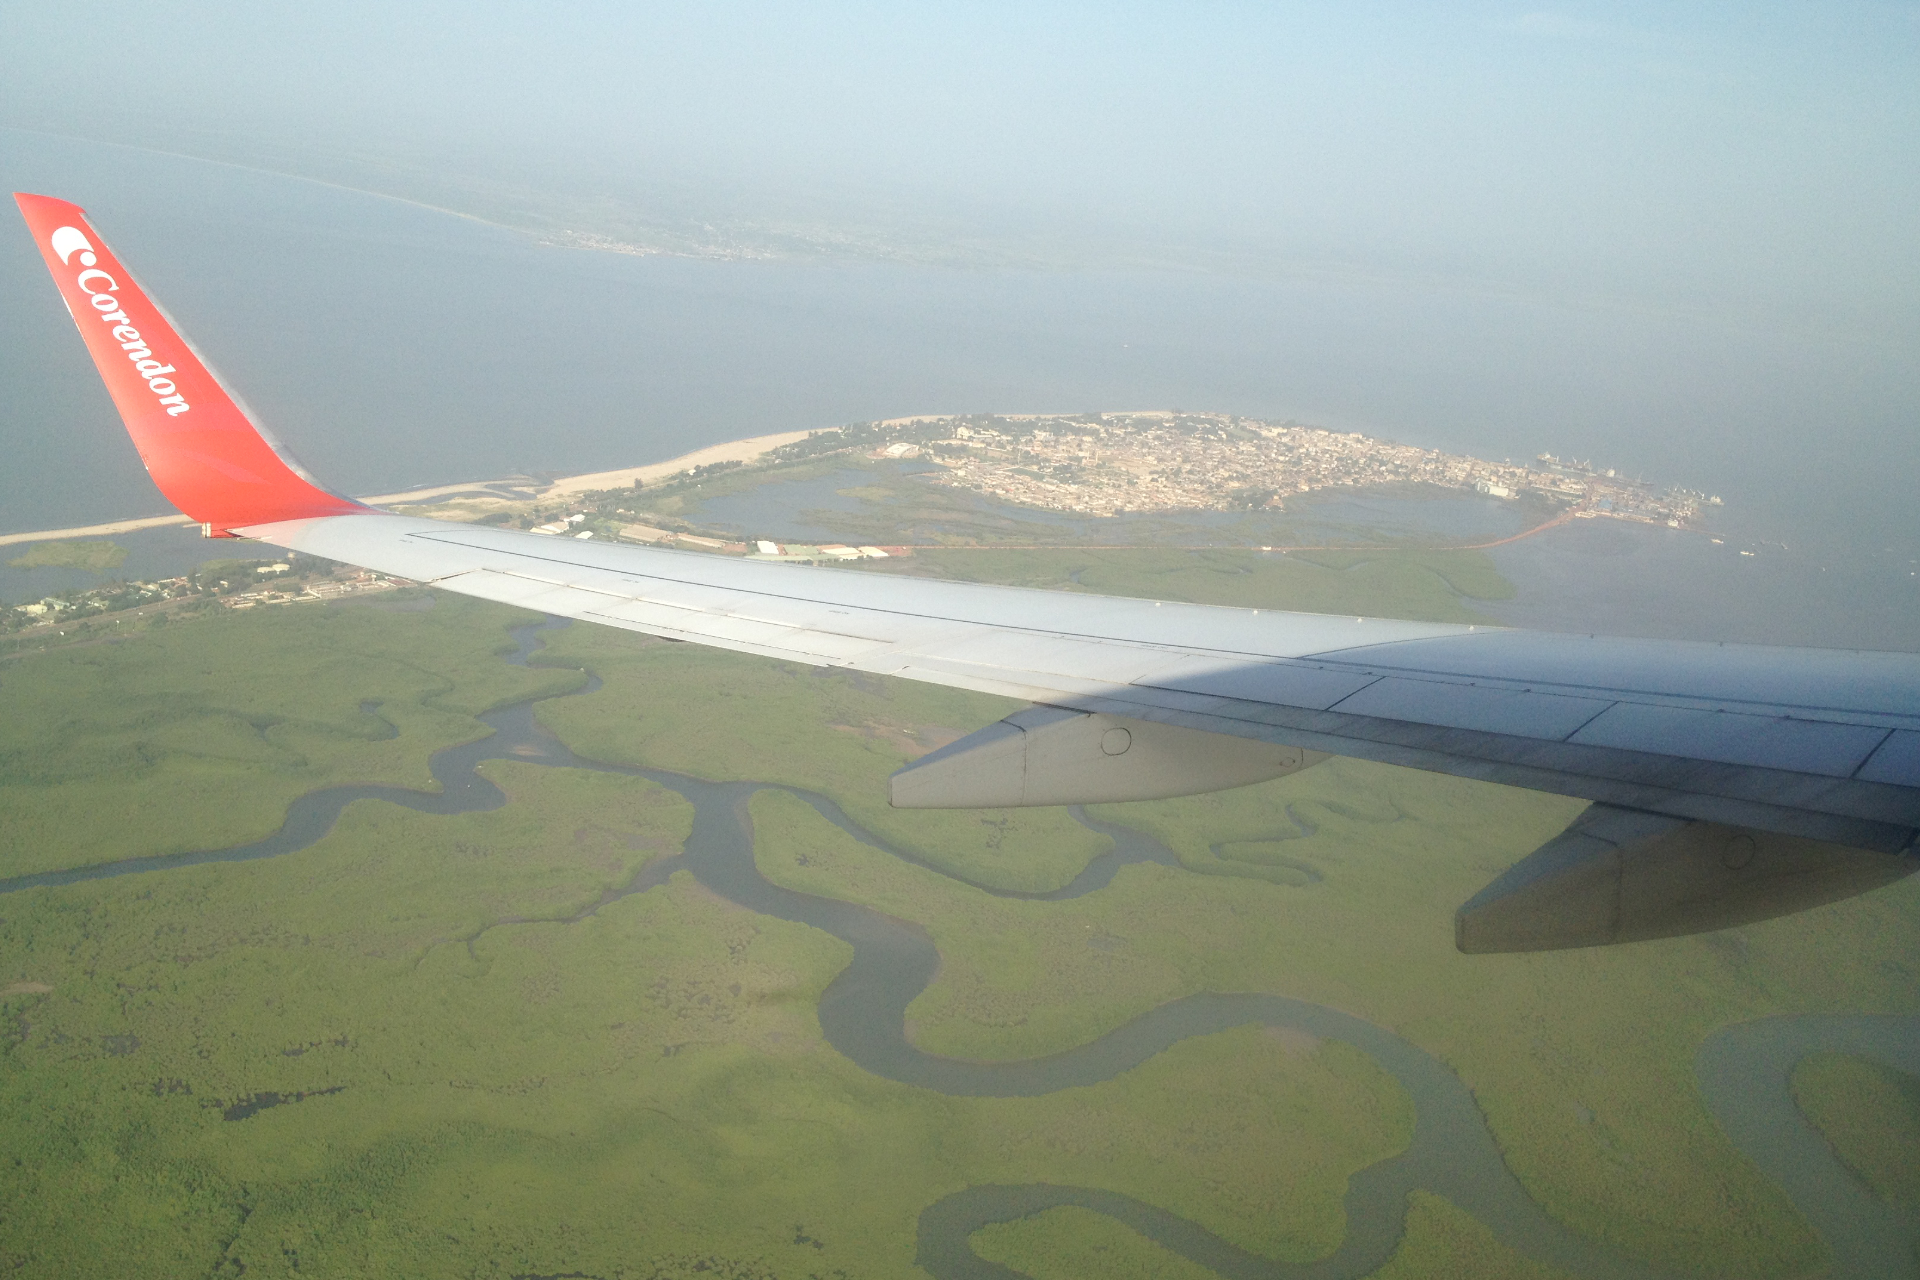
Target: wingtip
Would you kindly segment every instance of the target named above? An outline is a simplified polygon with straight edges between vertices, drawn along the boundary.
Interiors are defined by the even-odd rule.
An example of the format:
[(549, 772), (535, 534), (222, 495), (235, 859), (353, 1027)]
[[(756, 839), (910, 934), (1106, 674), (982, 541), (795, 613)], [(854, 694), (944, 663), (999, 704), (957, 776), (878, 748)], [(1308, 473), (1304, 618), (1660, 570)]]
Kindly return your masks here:
[(220, 529), (365, 510), (359, 503), (326, 491), (283, 455), (114, 255), (77, 204), (54, 197), (18, 192), (14, 196), (58, 289), (155, 484), (174, 505), (197, 522)]
[(51, 206), (60, 206), (77, 211), (84, 212), (82, 206), (60, 197), (38, 193), (17, 191), (12, 193), (16, 202), (24, 210), (32, 205)]

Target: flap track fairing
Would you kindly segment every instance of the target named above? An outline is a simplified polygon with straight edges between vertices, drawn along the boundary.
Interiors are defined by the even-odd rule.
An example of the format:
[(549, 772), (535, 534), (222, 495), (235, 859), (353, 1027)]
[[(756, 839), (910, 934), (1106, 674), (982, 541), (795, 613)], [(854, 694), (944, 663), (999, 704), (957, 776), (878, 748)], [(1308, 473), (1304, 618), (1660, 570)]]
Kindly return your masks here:
[(1523, 952), (1606, 945), (1712, 931), (1778, 917), (1867, 892), (1920, 870), (1920, 856), (1870, 851), (1793, 836), (1593, 804), (1565, 831), (1513, 866), (1457, 911), (1456, 944), (1465, 953)]
[(975, 808), (1041, 806), (1156, 799), (1239, 787), (1293, 773), (1327, 758), (1323, 753), (1116, 716), (1039, 705), (1018, 713), (966, 737), (894, 773), (890, 780), (891, 804), (897, 808)]

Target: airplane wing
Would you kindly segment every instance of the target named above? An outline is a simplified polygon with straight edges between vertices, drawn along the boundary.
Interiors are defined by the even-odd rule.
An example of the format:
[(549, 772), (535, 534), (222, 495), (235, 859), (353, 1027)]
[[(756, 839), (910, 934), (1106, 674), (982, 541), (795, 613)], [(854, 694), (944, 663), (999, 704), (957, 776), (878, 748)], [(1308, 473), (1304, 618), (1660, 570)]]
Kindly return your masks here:
[(1920, 868), (1920, 655), (1637, 640), (1209, 606), (914, 579), (563, 538), (388, 514), (326, 491), (276, 447), (110, 251), (77, 206), (45, 196), (15, 196), (155, 484), (210, 536), (248, 538), (547, 613), (730, 650), (1010, 695), (1036, 705), (896, 773), (891, 798), (900, 807), (967, 807), (1141, 799), (1219, 789), (1277, 777), (1335, 753), (1592, 800), (1582, 818), (1463, 907), (1455, 925), (1461, 948), (1481, 952), (1589, 945), (1719, 928), (1853, 895)]

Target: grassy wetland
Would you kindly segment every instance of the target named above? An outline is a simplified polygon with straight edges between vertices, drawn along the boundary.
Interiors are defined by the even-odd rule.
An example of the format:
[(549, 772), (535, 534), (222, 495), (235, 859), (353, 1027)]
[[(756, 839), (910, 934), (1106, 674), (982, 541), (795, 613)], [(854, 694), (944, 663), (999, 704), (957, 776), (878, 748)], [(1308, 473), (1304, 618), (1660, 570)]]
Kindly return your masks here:
[[(497, 808), (441, 815), (360, 799), (314, 844), (280, 857), (18, 889), (0, 897), (0, 1265), (24, 1276), (327, 1275), (813, 1278), (922, 1275), (923, 1214), (974, 1186), (1073, 1186), (1152, 1206), (1278, 1265), (1329, 1257), (1354, 1228), (1348, 1189), (1413, 1143), (1419, 1105), (1393, 1072), (1346, 1040), (1257, 1022), (1185, 1037), (1107, 1079), (1027, 1096), (960, 1096), (874, 1074), (829, 1043), (819, 1009), (854, 952), (833, 932), (737, 904), (694, 873), (699, 811), (668, 777), (767, 784), (738, 792), (754, 872), (770, 886), (864, 911), (937, 951), (938, 966), (904, 1010), (903, 1032), (918, 1053), (992, 1066), (1068, 1053), (1171, 1003), (1208, 993), (1268, 993), (1343, 1011), (1415, 1047), (1458, 1076), (1505, 1166), (1545, 1215), (1620, 1265), (1676, 1275), (1794, 1277), (1827, 1264), (1822, 1237), (1717, 1125), (1693, 1078), (1699, 1045), (1718, 1028), (1776, 1014), (1920, 1012), (1920, 887), (1908, 883), (1802, 915), (1715, 935), (1596, 951), (1470, 958), (1452, 950), (1453, 907), (1576, 815), (1578, 802), (1344, 760), (1233, 793), (1091, 809), (898, 814), (884, 805), (884, 777), (903, 762), (1014, 709), (1002, 699), (718, 653), (582, 626), (548, 632), (529, 666), (506, 662), (525, 614), (444, 595), (208, 614), (107, 642), (48, 649), (0, 664), (0, 878), (246, 843), (276, 828), (295, 796), (361, 781), (432, 790), (429, 756), (490, 733), (495, 709), (520, 704), (581, 760), (664, 774), (600, 773), (517, 747), (477, 768), (506, 798)], [(1274, 557), (1059, 550), (924, 553), (889, 567), (1175, 598), (1466, 620), (1504, 585), (1472, 551)], [(1037, 1278), (1218, 1275), (1113, 1216), (1069, 1204), (984, 1225), (965, 1240), (973, 1255)], [(1793, 1077), (1798, 1104), (1879, 1196), (1909, 1202), (1912, 1081), (1849, 1058), (1813, 1057)], [(1446, 1196), (1414, 1189), (1375, 1275), (1564, 1277)], [(1122, 829), (1165, 851), (1076, 896), (1043, 901), (1113, 853)]]
[(1791, 1076), (1795, 1099), (1801, 1109), (1819, 1129), (1845, 1165), (1882, 1200), (1912, 1210), (1920, 1207), (1920, 1077), (1878, 1063), (1829, 1051), (1804, 1058)]

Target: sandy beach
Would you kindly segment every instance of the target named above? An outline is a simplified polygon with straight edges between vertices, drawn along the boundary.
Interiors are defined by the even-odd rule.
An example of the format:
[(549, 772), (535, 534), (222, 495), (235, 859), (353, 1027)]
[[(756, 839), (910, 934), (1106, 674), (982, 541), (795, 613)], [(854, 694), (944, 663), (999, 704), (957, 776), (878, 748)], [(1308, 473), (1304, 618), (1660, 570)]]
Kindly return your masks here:
[[(565, 477), (539, 490), (541, 499), (563, 498), (586, 492), (642, 484), (699, 466), (728, 461), (748, 461), (781, 446), (805, 439), (812, 431), (797, 431), (765, 435), (708, 446), (666, 461), (637, 467)], [(87, 526), (0, 534), (0, 546), (73, 538), (101, 537), (169, 526), (188, 526), (195, 523), (186, 517), (177, 515), (123, 520)], [(504, 484), (523, 490), (535, 487), (523, 481), (474, 481), (359, 498), (370, 505), (388, 506), (426, 502), (436, 498), (482, 489), (490, 484)]]
[(68, 538), (81, 538), (107, 536), (167, 526), (190, 526), (193, 522), (184, 516), (174, 515), (125, 520), (89, 526), (60, 529), (0, 534), (0, 546), (4, 546)]
[(771, 434), (713, 445), (660, 463), (631, 468), (579, 475), (561, 479), (542, 492), (543, 498), (554, 498), (592, 491), (630, 486), (637, 481), (642, 484), (699, 466), (731, 461), (749, 461), (778, 447), (808, 438), (811, 430)]

